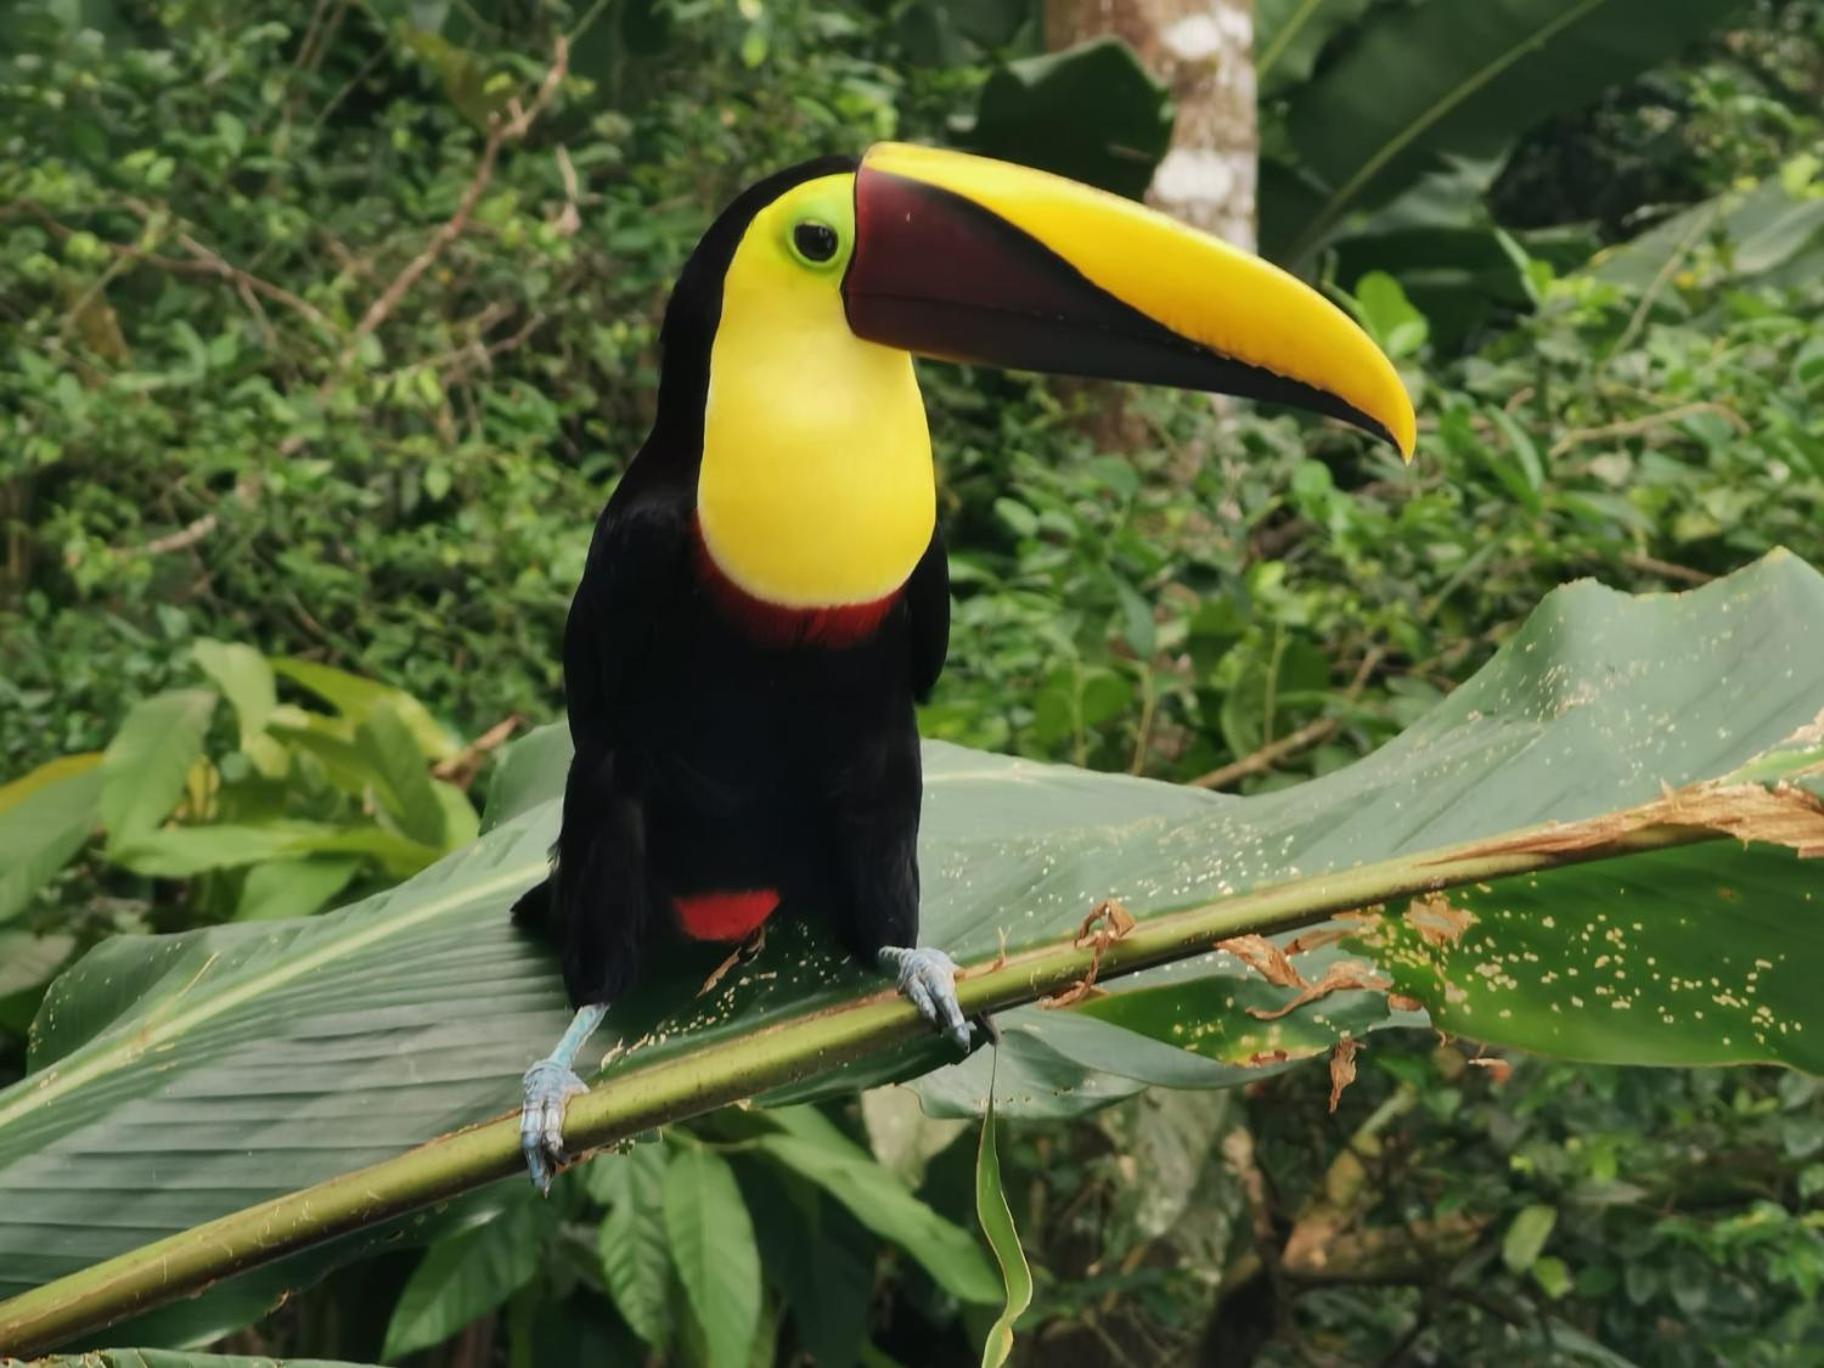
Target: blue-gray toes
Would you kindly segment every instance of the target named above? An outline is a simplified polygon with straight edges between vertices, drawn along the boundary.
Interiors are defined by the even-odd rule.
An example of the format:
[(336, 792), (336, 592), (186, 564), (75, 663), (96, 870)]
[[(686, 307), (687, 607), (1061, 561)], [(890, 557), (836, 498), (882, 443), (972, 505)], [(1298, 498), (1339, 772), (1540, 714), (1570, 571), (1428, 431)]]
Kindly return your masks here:
[(532, 1183), (543, 1194), (548, 1193), (552, 1178), (565, 1159), (562, 1131), (564, 1109), (570, 1097), (587, 1091), (586, 1085), (571, 1069), (553, 1059), (545, 1059), (535, 1064), (524, 1073), (520, 1141)]
[(927, 1021), (965, 1051), (970, 1048), (972, 1027), (965, 1019), (956, 995), (955, 982), (958, 968), (948, 955), (938, 949), (886, 947), (879, 952), (879, 963), (883, 969), (894, 974), (899, 988)]

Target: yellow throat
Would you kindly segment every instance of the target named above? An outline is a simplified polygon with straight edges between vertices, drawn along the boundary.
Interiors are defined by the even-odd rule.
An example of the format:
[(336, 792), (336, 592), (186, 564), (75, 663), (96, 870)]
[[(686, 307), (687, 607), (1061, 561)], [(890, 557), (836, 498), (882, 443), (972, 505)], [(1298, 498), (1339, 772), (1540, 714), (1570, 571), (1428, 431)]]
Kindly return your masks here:
[[(935, 525), (935, 483), (926, 417), (909, 353), (860, 340), (848, 328), (839, 287), (854, 237), (853, 176), (844, 174), (810, 180), (758, 212), (738, 246), (725, 278), (721, 314), (712, 349), (696, 507), (706, 548), (722, 573), (755, 598), (785, 607), (820, 607), (873, 602), (901, 588), (928, 545)], [(827, 262), (808, 261), (794, 246), (793, 230), (809, 219), (833, 229), (838, 249)]]

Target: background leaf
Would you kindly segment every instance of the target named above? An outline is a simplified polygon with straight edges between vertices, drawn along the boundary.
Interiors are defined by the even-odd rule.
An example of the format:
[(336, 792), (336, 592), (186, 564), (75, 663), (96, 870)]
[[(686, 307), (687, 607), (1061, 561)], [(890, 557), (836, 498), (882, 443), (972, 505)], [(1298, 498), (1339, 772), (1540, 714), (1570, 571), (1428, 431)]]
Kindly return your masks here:
[(1258, 0), (1255, 9), (1255, 35), (1256, 72), (1261, 95), (1269, 97), (1308, 79), (1325, 44), (1355, 23), (1370, 6), (1373, 0)]
[(984, 1368), (1000, 1368), (1012, 1354), (1014, 1325), (1030, 1305), (1033, 1294), (1032, 1278), (1002, 1185), (995, 1119), (994, 1088), (991, 1080), (988, 1104), (983, 1109), (975, 1179), (976, 1214), (1001, 1270), (1004, 1287), (1004, 1308), (985, 1336), (981, 1362)]
[(1351, 211), (1387, 200), (1437, 166), (1441, 153), (1482, 157), (1502, 153), (1522, 130), (1554, 111), (1578, 106), (1626, 75), (1663, 59), (1726, 16), (1734, 0), (1484, 0), (1480, 3), (1379, 7), (1339, 58), (1298, 90), (1290, 105), (1287, 127), (1301, 167), (1325, 188), (1310, 209), (1266, 202), (1272, 186), (1263, 181), (1262, 244), (1267, 255), (1295, 261), (1305, 258)]
[(1143, 195), (1170, 141), (1173, 117), (1169, 93), (1139, 62), (1130, 48), (1115, 39), (1099, 39), (1064, 51), (1020, 59), (996, 68), (982, 88), (977, 113), (965, 139), (970, 147), (985, 154), (1030, 165), (1135, 199)]
[(671, 1342), (671, 1256), (666, 1242), (665, 1207), (666, 1148), (655, 1144), (636, 1146), (626, 1152), (597, 1156), (584, 1171), (591, 1195), (609, 1208), (598, 1233), (598, 1248), (609, 1295), (629, 1326), (654, 1351), (663, 1352)]
[(408, 1279), (387, 1328), (382, 1356), (390, 1361), (443, 1342), (475, 1318), (501, 1306), (537, 1274), (542, 1253), (541, 1231), (551, 1218), (549, 1205), (523, 1196), (495, 1220), (434, 1245)]
[(391, 702), (381, 702), (367, 708), (357, 724), (356, 739), (363, 758), (375, 778), (381, 801), (407, 837), (428, 846), (442, 848), (448, 831), (444, 805), (433, 788), (425, 757), (413, 732)]
[(56, 1355), (32, 1361), (33, 1368), (370, 1368), (341, 1360), (287, 1358), (281, 1363), (270, 1358), (149, 1348), (145, 1349), (112, 1349), (77, 1355)]
[(34, 894), (81, 849), (96, 829), (103, 778), (99, 753), (54, 760), (0, 789), (0, 923), (23, 911)]
[(705, 1148), (691, 1147), (674, 1156), (666, 1168), (664, 1183), (664, 1221), (676, 1269), (694, 1320), (703, 1337), (709, 1368), (746, 1368), (759, 1321), (762, 1292), (759, 1259), (751, 1222), (733, 1175), (725, 1161)]
[(345, 856), (321, 856), (313, 857), (269, 859), (248, 870), (235, 910), (235, 920), (248, 921), (307, 916), (319, 911), (350, 882), (359, 868), (358, 860)]
[(106, 750), (100, 769), (102, 782), (98, 811), (112, 843), (127, 843), (153, 830), (175, 808), (190, 769), (202, 755), (203, 740), (219, 697), (212, 691), (195, 689), (164, 693), (135, 706)]
[(284, 657), (270, 661), (275, 672), (328, 702), (342, 716), (358, 724), (377, 708), (390, 708), (405, 725), (425, 757), (434, 762), (455, 755), (459, 745), (418, 699), (402, 690), (331, 667), (298, 658)]
[(196, 663), (230, 702), (238, 719), (241, 745), (244, 750), (262, 733), (277, 706), (276, 687), (273, 671), (263, 655), (246, 645), (205, 639), (197, 641), (192, 649)]
[(923, 1266), (937, 1284), (963, 1302), (988, 1302), (997, 1296), (993, 1274), (974, 1239), (917, 1198), (868, 1154), (810, 1108), (769, 1111), (769, 1118), (786, 1128), (787, 1134), (763, 1136), (755, 1142), (761, 1152), (837, 1198), (865, 1227), (906, 1251)]

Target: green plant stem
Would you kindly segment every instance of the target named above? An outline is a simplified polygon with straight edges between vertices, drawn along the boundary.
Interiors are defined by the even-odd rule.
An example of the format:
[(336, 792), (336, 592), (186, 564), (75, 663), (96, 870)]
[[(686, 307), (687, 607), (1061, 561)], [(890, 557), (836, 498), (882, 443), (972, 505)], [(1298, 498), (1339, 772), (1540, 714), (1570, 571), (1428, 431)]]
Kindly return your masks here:
[[(0, 1303), (0, 1351), (22, 1357), (61, 1346), (164, 1302), (199, 1293), (222, 1279), (521, 1171), (517, 1113), (513, 1113), (434, 1139), (398, 1156), (158, 1240)], [(1344, 911), (1465, 883), (1497, 880), (1548, 868), (1712, 839), (1715, 833), (1692, 827), (1642, 826), (1598, 848), (1528, 851), (1522, 839), (1506, 839), (1496, 851), (1477, 843), (1286, 882), (1183, 911), (1151, 917), (1105, 948), (1065, 941), (1038, 947), (992, 964), (967, 966), (957, 985), (960, 1004), (971, 1015), (1014, 1007), (1080, 982), (1094, 965), (1100, 981), (1206, 952), (1213, 942), (1239, 935), (1289, 930)], [(908, 1002), (890, 990), (777, 1024), (748, 1036), (612, 1077), (569, 1104), (565, 1136), (579, 1155), (833, 1069), (928, 1029)]]

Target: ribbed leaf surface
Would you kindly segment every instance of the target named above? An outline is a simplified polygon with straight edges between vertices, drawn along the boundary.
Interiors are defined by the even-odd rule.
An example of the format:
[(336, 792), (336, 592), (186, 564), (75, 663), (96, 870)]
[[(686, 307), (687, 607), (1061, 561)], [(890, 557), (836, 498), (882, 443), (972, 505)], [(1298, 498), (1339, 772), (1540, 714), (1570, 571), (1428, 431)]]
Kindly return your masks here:
[[(550, 956), (507, 923), (507, 905), (541, 874), (554, 827), (563, 748), (537, 737), (538, 775), (521, 774), (487, 835), (392, 892), (329, 916), (106, 943), (55, 984), (35, 1031), (32, 1075), (0, 1096), (0, 1294), (10, 1294), (157, 1237), (396, 1153), (430, 1136), (515, 1106), (518, 1074), (559, 1032), (567, 1014)], [(1263, 885), (1506, 834), (1538, 821), (1591, 819), (1721, 775), (1790, 740), (1772, 768), (1783, 775), (1813, 763), (1806, 736), (1824, 710), (1824, 577), (1779, 554), (1694, 594), (1631, 599), (1587, 583), (1554, 594), (1492, 664), (1404, 737), (1352, 768), (1298, 788), (1244, 800), (931, 745), (925, 846), (926, 936), (970, 962), (1069, 936), (1096, 902), (1115, 896), (1141, 918)], [(631, 1042), (613, 1069), (700, 1047), (879, 984), (838, 959), (812, 929), (786, 927), (707, 996), (692, 996), (714, 960), (672, 966), (612, 1016), (603, 1048), (620, 1032)], [(1815, 958), (1777, 956), (1780, 937), (1811, 936), (1815, 868), (1778, 853), (1788, 879), (1774, 887), (1744, 878), (1739, 899), (1710, 908), (1739, 947), (1769, 961), (1758, 988), (1811, 1015), (1809, 1031), (1738, 1036), (1710, 1057), (1781, 1059), (1823, 1069), (1824, 1001), (1815, 1000)], [(1073, 1092), (1111, 1067), (1154, 1081), (1222, 1083), (1238, 1072), (1200, 1073), (1079, 1015), (1027, 1012), (1015, 1023), (1032, 1044), (1028, 1071), (1003, 1058), (1002, 1111), (1017, 1110), (1017, 1093), (1058, 1109), (1107, 1099)], [(1207, 1011), (1232, 1036), (1305, 1033), (1309, 1050), (1387, 1019), (1378, 995), (1345, 993), (1270, 1024), (1240, 1011), (1287, 998), (1223, 955), (1142, 977), (1150, 990), (1221, 976)], [(974, 1061), (929, 1080), (968, 1106)], [(1171, 1021), (1122, 1023), (1174, 1041)], [(1593, 918), (1599, 906), (1570, 901), (1554, 915)], [(1690, 884), (1690, 866), (1671, 864), (1662, 878)], [(1636, 899), (1662, 876), (1642, 865)], [(1739, 845), (1717, 842), (1715, 860), (1739, 856)]]

